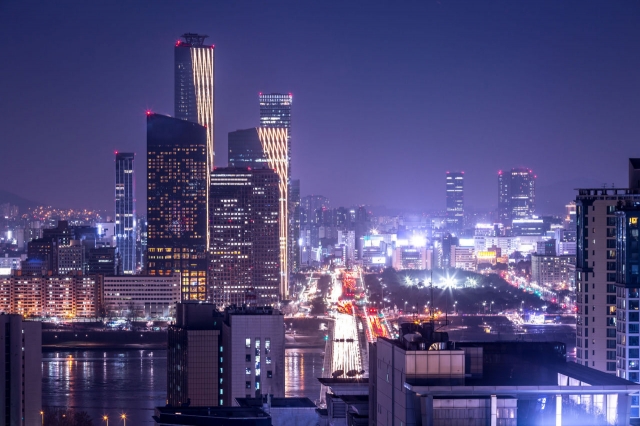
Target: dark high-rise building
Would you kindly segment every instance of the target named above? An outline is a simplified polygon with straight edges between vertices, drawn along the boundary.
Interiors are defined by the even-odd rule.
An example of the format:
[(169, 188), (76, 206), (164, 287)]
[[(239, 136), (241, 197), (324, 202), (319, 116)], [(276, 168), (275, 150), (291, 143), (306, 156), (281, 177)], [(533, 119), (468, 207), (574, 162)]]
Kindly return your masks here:
[(251, 129), (239, 130), (228, 133), (228, 167), (249, 168), (255, 169), (260, 168), (269, 168), (268, 162), (266, 157), (256, 128), (249, 128)]
[(7, 315), (3, 313), (0, 317), (0, 342), (3, 348), (0, 352), (0, 379), (3, 384), (0, 388), (0, 424), (10, 426), (25, 426), (41, 424), (42, 394), (42, 327), (40, 321), (23, 321), (22, 315)]
[(147, 114), (147, 249), (147, 274), (152, 275), (170, 275), (175, 272), (181, 272), (181, 288), (182, 300), (205, 300), (207, 292), (206, 288), (207, 219), (208, 199), (207, 138), (206, 128), (198, 124), (157, 114)]
[(182, 34), (183, 40), (177, 41), (174, 49), (175, 65), (175, 117), (181, 119), (200, 124), (206, 128), (207, 157), (208, 167), (213, 168), (214, 162), (214, 93), (215, 89), (214, 80), (214, 45), (205, 45), (204, 40), (209, 36), (190, 33)]
[(120, 254), (124, 274), (134, 274), (136, 270), (136, 220), (134, 188), (135, 188), (134, 177), (134, 153), (116, 153), (116, 170), (115, 193), (115, 227), (116, 245)]
[(216, 168), (211, 175), (210, 202), (210, 245), (209, 256), (210, 262), (209, 279), (211, 294), (209, 299), (218, 306), (241, 305), (246, 304), (273, 305), (281, 298), (280, 260), (279, 177), (272, 169)]
[(223, 319), (222, 315), (218, 313), (214, 305), (207, 303), (179, 303), (176, 307), (176, 322), (168, 327), (167, 364), (167, 405), (174, 407), (192, 406), (211, 407), (223, 405), (223, 396), (219, 389), (223, 387), (221, 378), (223, 371), (220, 367), (230, 348), (223, 348), (221, 334)]
[(253, 168), (266, 168), (274, 170), (279, 177), (280, 199), (280, 209), (279, 218), (280, 222), (281, 268), (281, 298), (288, 298), (288, 284), (289, 270), (288, 266), (289, 256), (289, 230), (288, 221), (289, 211), (288, 198), (289, 194), (288, 183), (288, 134), (286, 128), (274, 128), (261, 127), (257, 128), (238, 131), (229, 133), (229, 167)]
[(446, 219), (447, 227), (451, 230), (455, 230), (459, 231), (463, 229), (464, 211), (464, 172), (446, 172)]
[(505, 224), (510, 224), (512, 220), (530, 217), (535, 211), (535, 177), (531, 170), (522, 168), (514, 168), (509, 172), (505, 172), (499, 171), (498, 175), (499, 191), (499, 202), (498, 206), (499, 212), (499, 220)]

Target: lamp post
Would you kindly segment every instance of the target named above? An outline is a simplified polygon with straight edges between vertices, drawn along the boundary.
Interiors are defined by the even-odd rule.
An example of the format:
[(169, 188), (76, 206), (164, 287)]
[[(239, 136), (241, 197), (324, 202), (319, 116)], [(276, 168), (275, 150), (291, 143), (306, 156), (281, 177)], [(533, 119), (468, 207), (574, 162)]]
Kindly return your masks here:
[(494, 303), (494, 301), (491, 301), (490, 308), (490, 314), (492, 314), (492, 306)]
[(103, 415), (102, 419), (106, 422), (106, 426), (108, 426), (108, 420), (109, 420), (107, 415)]
[(44, 426), (44, 411), (42, 410), (40, 411), (41, 419), (41, 424)]
[(122, 420), (123, 418), (123, 426), (126, 426), (126, 414), (124, 413), (122, 413), (120, 417), (121, 417)]

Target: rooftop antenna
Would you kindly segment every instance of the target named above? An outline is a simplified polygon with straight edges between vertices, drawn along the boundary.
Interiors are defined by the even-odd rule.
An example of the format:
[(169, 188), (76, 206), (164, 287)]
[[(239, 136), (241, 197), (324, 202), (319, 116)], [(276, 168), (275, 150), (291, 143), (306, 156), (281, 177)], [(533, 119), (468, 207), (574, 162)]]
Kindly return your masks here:
[(191, 45), (194, 46), (202, 46), (204, 45), (204, 41), (208, 36), (209, 35), (205, 35), (193, 33), (185, 33), (180, 37), (184, 38), (186, 43)]

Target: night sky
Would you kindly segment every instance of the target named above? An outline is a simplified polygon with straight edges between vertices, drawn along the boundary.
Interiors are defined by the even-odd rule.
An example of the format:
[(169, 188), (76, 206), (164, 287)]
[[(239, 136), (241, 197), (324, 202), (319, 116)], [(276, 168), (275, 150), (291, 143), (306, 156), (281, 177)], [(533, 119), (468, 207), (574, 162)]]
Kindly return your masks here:
[(145, 181), (146, 110), (173, 115), (173, 45), (183, 32), (207, 33), (216, 49), (216, 165), (226, 166), (227, 132), (258, 125), (258, 92), (293, 92), (293, 176), (301, 179), (302, 193), (330, 196), (333, 206), (368, 204), (416, 210), (444, 208), (445, 171), (465, 170), (467, 206), (488, 209), (497, 206), (497, 170), (528, 166), (538, 175), (538, 209), (544, 213), (560, 212), (578, 186), (626, 185), (627, 157), (640, 157), (640, 2), (630, 1), (330, 1), (303, 0), (289, 1), (50, 1), (0, 0), (0, 142), (0, 188), (53, 206), (113, 209), (114, 150), (137, 153), (137, 210), (144, 213)]

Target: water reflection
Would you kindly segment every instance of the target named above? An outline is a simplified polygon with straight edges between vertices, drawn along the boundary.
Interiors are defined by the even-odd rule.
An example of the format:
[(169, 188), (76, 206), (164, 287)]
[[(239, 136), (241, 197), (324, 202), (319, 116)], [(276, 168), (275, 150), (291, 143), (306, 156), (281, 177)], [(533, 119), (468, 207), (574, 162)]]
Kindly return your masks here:
[[(95, 424), (99, 424), (99, 419), (105, 414), (115, 418), (124, 412), (133, 425), (153, 425), (152, 415), (154, 407), (164, 405), (166, 401), (166, 350), (145, 351), (131, 350), (127, 351), (64, 351), (44, 353), (42, 366), (43, 380), (43, 405), (48, 406), (67, 407), (88, 412)], [(285, 356), (285, 396), (305, 396), (316, 402), (320, 393), (320, 385), (316, 378), (322, 376), (323, 354), (322, 349), (287, 349)]]

